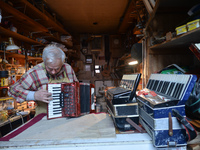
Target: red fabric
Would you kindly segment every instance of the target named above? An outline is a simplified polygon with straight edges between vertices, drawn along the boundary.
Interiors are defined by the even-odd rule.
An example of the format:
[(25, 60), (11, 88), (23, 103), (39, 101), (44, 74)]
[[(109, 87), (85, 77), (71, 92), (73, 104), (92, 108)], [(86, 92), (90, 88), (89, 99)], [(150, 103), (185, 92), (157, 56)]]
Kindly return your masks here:
[(158, 95), (153, 91), (150, 91), (150, 94), (154, 97)]
[(46, 116), (46, 113), (42, 113), (36, 116), (37, 117), (31, 118), (33, 119), (29, 121), (29, 122), (22, 126), (20, 128), (9, 134), (4, 136), (5, 137), (0, 138), (0, 141), (8, 141), (12, 138), (16, 136), (24, 131), (28, 128), (33, 125), (39, 121), (45, 116)]

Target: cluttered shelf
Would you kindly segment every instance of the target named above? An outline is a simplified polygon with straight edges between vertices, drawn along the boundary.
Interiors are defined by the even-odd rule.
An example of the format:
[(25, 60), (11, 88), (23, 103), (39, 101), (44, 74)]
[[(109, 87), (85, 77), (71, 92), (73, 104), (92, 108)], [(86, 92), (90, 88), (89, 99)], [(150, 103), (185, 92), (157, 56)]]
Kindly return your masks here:
[(25, 0), (19, 0), (21, 1), (17, 1), (13, 2), (16, 3), (18, 5), (24, 5), (26, 6), (26, 10), (25, 13), (29, 16), (33, 17), (42, 18), (40, 19), (39, 20), (40, 24), (41, 24), (46, 27), (48, 28), (50, 27), (66, 35), (70, 35), (59, 22), (55, 21), (57, 20), (51, 16), (50, 15), (47, 11), (46, 12), (44, 8), (42, 11), (41, 11), (33, 5), (35, 5), (37, 4), (34, 4), (34, 1), (32, 5), (29, 1)]
[[(35, 112), (35, 109), (34, 102), (29, 102), (17, 103), (16, 100), (11, 97), (3, 96), (5, 97), (0, 97), (0, 137), (3, 136), (13, 130), (17, 127), (23, 124), (34, 116)], [(4, 88), (3, 86), (2, 88)], [(7, 88), (9, 88), (8, 86)]]
[[(8, 57), (22, 58), (25, 58), (25, 55), (15, 53), (7, 51), (5, 51), (5, 54), (9, 56)], [(28, 58), (28, 60), (42, 60), (42, 58), (41, 57), (37, 57), (27, 56)], [(4, 53), (4, 51), (2, 50), (0, 50), (0, 53)]]
[(156, 44), (150, 47), (151, 50), (156, 50), (168, 48), (175, 48), (180, 47), (178, 48), (185, 47), (189, 47), (191, 43), (200, 42), (200, 36), (199, 38), (200, 31), (200, 27), (198, 28), (197, 28), (191, 31), (189, 31), (185, 33), (175, 37), (170, 40), (166, 41), (162, 42), (164, 43)]
[(26, 28), (31, 29), (28, 31), (35, 32), (39, 32), (37, 31), (44, 32), (48, 32), (48, 29), (43, 26), (27, 16), (10, 5), (4, 2), (5, 1), (0, 1), (0, 5), (2, 10), (2, 13), (5, 18), (6, 14), (11, 15), (12, 15), (14, 19), (13, 21), (17, 24), (21, 24), (22, 25), (23, 23), (23, 27)]
[(46, 40), (53, 41), (64, 44), (66, 47), (71, 48), (73, 45), (71, 40), (66, 40), (62, 41), (62, 37), (60, 40), (60, 35), (71, 36), (63, 27), (63, 26), (51, 17), (42, 12), (28, 1), (21, 0), (19, 1), (12, 1), (12, 5), (6, 3), (2, 1), (0, 1), (0, 7), (3, 11), (2, 10), (3, 17), (5, 17), (11, 15), (14, 17), (8, 19), (17, 26), (15, 27), (22, 27), (26, 30), (30, 32), (29, 36), (22, 35), (9, 30), (3, 27), (0, 27), (0, 33), (5, 36), (13, 37), (14, 38), (30, 44), (33, 45), (45, 46), (45, 41), (38, 41), (32, 38), (33, 34), (40, 37), (44, 38)]
[(1, 35), (12, 37), (17, 39), (28, 43), (31, 44), (44, 46), (44, 44), (42, 43), (27, 37), (22, 35), (9, 30), (5, 28), (0, 26), (0, 31)]

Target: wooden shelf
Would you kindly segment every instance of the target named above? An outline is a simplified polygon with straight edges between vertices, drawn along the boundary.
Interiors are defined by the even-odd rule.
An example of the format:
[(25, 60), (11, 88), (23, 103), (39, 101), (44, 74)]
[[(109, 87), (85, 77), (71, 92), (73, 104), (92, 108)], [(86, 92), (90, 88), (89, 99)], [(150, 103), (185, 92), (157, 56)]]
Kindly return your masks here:
[[(49, 41), (52, 41), (60, 43), (64, 45), (68, 48), (70, 48), (74, 45), (70, 43), (63, 42), (52, 34), (51, 33), (55, 32), (59, 32), (58, 36), (59, 35), (70, 35), (64, 28), (61, 24), (59, 24), (51, 18), (49, 17), (34, 6), (29, 2), (25, 0), (20, 0), (16, 1), (12, 1), (13, 5), (13, 7), (6, 3), (2, 1), (0, 1), (0, 9), (2, 9), (2, 14), (4, 18), (8, 17), (8, 18), (15, 26), (24, 28), (25, 30), (29, 31), (31, 35), (37, 34), (36, 35)], [(27, 37), (17, 33), (11, 31), (2, 27), (0, 27), (0, 33), (5, 36), (9, 36), (14, 38), (28, 43), (32, 45), (37, 45), (44, 46), (45, 44), (39, 42)], [(24, 8), (23, 9), (23, 10), (20, 9)]]
[(60, 43), (64, 45), (68, 48), (72, 48), (73, 44), (68, 43), (64, 42), (63, 42), (59, 39), (49, 33), (43, 33), (42, 32), (41, 37), (47, 40), (56, 42)]
[(44, 44), (29, 38), (14, 32), (9, 30), (2, 27), (0, 27), (0, 31), (1, 35), (7, 36), (8, 37), (12, 37), (16, 39), (27, 43), (33, 45), (37, 45), (44, 46)]
[(6, 12), (6, 15), (10, 15), (8, 17), (9, 17), (13, 16), (12, 17), (11, 19), (20, 24), (24, 27), (25, 26), (27, 26), (30, 30), (28, 31), (37, 32), (48, 32), (48, 29), (43, 26), (27, 16), (21, 12), (1, 0), (0, 3), (0, 8), (2, 9), (2, 13), (3, 17), (6, 17), (5, 14)]
[[(22, 119), (20, 115), (19, 116), (15, 116), (11, 118), (7, 119), (7, 120), (1, 123), (0, 122), (0, 127), (4, 126), (13, 122), (17, 120)], [(24, 117), (28, 116), (30, 113), (29, 113), (25, 115), (21, 115)]]
[(37, 60), (42, 61), (42, 57), (32, 57), (28, 56), (28, 60), (32, 60), (39, 61)]
[[(24, 13), (28, 15), (30, 18), (34, 18), (34, 20), (36, 20), (45, 27), (49, 29), (49, 31), (59, 32), (62, 35), (66, 35), (71, 36), (64, 28), (61, 24), (57, 23), (55, 19), (54, 21), (53, 18), (49, 17), (38, 9), (36, 7), (26, 0), (17, 0), (19, 1), (14, 1), (19, 5), (24, 5), (26, 8)], [(49, 41), (54, 41), (62, 44), (69, 48), (71, 48), (73, 45), (69, 43), (63, 42), (61, 40), (50, 33), (46, 32), (47, 33), (42, 32), (40, 33), (35, 33), (43, 38)]]
[[(13, 101), (13, 97), (0, 97), (0, 101), (4, 101), (12, 99)], [(0, 87), (1, 88), (8, 88), (8, 86), (4, 87)]]
[(145, 26), (145, 31), (148, 31), (149, 30), (152, 23), (153, 23), (154, 17), (155, 19), (158, 14), (168, 14), (179, 13), (179, 14), (184, 12), (184, 15), (186, 11), (190, 11), (188, 10), (198, 3), (197, 2), (196, 0), (190, 0), (189, 4), (188, 1), (189, 0), (175, 0), (177, 1), (171, 0), (156, 0), (155, 5), (153, 9), (153, 11), (150, 15), (149, 13), (149, 18)]
[(62, 25), (57, 23), (55, 19), (54, 21), (53, 19), (49, 17), (34, 6), (29, 2), (26, 0), (19, 0), (15, 2), (19, 3), (23, 3), (24, 4), (26, 8), (25, 13), (27, 12), (30, 16), (31, 14), (31, 18), (33, 17), (37, 17), (38, 22), (47, 28), (50, 28), (51, 31), (52, 29), (57, 31), (61, 33), (66, 35), (70, 35), (64, 28)]
[[(19, 58), (24, 58), (25, 60), (25, 55), (15, 53), (9, 52), (6, 51), (6, 57), (10, 57)], [(42, 57), (35, 57), (27, 56), (28, 58), (28, 60), (41, 60), (42, 62)], [(0, 53), (3, 53), (5, 51), (1, 50), (0, 49)]]
[(155, 50), (163, 49), (172, 48), (179, 48), (188, 47), (188, 49), (191, 43), (200, 42), (200, 28), (196, 28), (198, 29), (193, 30), (181, 35), (174, 38), (169, 41), (166, 41), (162, 43), (158, 44), (155, 45), (150, 47), (150, 49)]

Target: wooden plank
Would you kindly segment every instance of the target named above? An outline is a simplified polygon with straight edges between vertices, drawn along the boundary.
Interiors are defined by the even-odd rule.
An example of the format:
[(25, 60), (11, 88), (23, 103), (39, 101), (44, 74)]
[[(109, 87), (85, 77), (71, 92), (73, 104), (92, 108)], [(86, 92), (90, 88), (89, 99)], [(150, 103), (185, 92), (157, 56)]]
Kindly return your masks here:
[(151, 13), (147, 23), (146, 24), (145, 32), (149, 27), (149, 26), (153, 19), (156, 13), (160, 3), (160, 0), (156, 0), (156, 3), (152, 13)]
[(155, 1), (157, 0), (149, 0), (151, 5), (152, 5), (153, 9), (155, 6)]
[(147, 0), (143, 0), (143, 2), (149, 14), (152, 14), (153, 10), (151, 5), (149, 1)]

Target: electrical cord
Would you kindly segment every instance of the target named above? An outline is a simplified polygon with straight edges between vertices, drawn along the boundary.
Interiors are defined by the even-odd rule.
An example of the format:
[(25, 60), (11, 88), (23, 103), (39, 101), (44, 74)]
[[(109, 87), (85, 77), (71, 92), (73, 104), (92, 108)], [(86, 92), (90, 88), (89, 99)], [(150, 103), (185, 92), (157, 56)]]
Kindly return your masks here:
[(12, 125), (9, 117), (8, 120), (10, 126), (11, 132), (13, 130)]
[(24, 124), (24, 120), (22, 114), (19, 112), (18, 112), (21, 118), (22, 122), (22, 124)]

